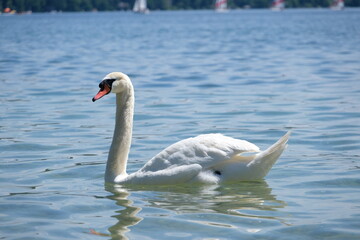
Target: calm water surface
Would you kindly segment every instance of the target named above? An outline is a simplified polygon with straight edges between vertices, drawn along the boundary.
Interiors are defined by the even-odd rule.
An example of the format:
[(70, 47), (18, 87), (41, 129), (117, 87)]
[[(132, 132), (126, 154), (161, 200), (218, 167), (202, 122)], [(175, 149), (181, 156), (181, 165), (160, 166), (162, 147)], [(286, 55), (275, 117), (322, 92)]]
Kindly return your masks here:
[[(280, 13), (266, 10), (234, 11), (224, 14), (216, 14), (210, 11), (172, 12), (153, 12), (148, 15), (121, 13), (34, 14), (27, 16), (0, 17), (0, 120), (0, 239), (284, 239), (358, 239), (360, 235), (360, 9), (347, 9), (343, 11), (317, 10), (288, 10)], [(123, 71), (131, 76), (136, 90), (136, 104), (133, 143), (128, 166), (131, 173), (165, 147), (181, 139), (203, 133), (220, 132), (230, 136), (250, 140), (265, 149), (289, 129), (293, 132), (288, 148), (264, 181), (212, 186), (168, 186), (152, 188), (104, 185), (103, 175), (114, 124), (115, 97), (110, 95), (93, 104), (90, 99), (98, 92), (98, 84), (105, 74), (112, 71)]]

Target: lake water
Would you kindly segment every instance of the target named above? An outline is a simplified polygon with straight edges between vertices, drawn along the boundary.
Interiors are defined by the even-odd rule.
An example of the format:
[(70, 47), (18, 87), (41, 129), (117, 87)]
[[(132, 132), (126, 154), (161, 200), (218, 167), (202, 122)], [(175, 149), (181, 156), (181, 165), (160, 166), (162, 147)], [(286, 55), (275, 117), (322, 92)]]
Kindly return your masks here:
[[(223, 14), (205, 11), (153, 12), (147, 15), (137, 15), (129, 12), (41, 14), (18, 16), (0, 16), (0, 104), (0, 239), (300, 239), (359, 239), (360, 233), (360, 9), (347, 9), (343, 11), (313, 9), (276, 12), (264, 10), (233, 11)], [(135, 87), (136, 103), (133, 142), (128, 165), (128, 172), (134, 172), (155, 154), (176, 141), (203, 133), (219, 132), (234, 137), (249, 140), (264, 149), (273, 143), (288, 130), (292, 130), (289, 146), (264, 181), (208, 186), (123, 187), (103, 184), (104, 169), (114, 125), (115, 96), (109, 95), (94, 103), (90, 100), (98, 92), (98, 84), (106, 74), (113, 71), (123, 71), (131, 77)]]

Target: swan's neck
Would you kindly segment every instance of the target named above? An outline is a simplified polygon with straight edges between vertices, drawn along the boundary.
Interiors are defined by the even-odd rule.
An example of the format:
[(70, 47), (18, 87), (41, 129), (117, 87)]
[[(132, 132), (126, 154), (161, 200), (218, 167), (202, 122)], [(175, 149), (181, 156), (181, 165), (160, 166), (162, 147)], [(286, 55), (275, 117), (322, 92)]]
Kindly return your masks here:
[(133, 116), (134, 108), (134, 91), (132, 86), (125, 90), (125, 91), (116, 95), (116, 119), (114, 133), (112, 142), (109, 153), (108, 158), (105, 175), (105, 182), (114, 182), (115, 178), (120, 175), (126, 177), (127, 175), (126, 171), (128, 156), (130, 150), (132, 135)]

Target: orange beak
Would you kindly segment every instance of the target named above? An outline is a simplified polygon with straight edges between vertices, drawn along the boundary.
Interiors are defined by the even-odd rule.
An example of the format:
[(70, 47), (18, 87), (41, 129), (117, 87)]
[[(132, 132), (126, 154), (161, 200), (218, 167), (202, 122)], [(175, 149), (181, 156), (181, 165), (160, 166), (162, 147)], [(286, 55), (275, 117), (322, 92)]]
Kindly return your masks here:
[(110, 93), (111, 89), (110, 88), (106, 83), (105, 85), (104, 83), (103, 88), (101, 88), (97, 94), (93, 97), (92, 101), (95, 102), (97, 100)]

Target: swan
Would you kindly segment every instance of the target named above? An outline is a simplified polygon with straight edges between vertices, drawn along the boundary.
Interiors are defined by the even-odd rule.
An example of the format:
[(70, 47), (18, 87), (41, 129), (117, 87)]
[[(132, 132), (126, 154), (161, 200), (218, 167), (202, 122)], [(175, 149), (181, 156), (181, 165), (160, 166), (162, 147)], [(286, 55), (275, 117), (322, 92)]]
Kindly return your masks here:
[(138, 171), (130, 174), (126, 172), (129, 151), (131, 145), (134, 109), (134, 89), (130, 79), (126, 74), (119, 72), (114, 72), (106, 75), (99, 85), (100, 90), (92, 99), (93, 103), (109, 93), (116, 93), (116, 115), (115, 128), (106, 166), (105, 177), (106, 182), (121, 184), (135, 184), (160, 185), (191, 183), (199, 183), (216, 184), (227, 181), (251, 181), (263, 179), (280, 156), (286, 147), (291, 132), (287, 133), (274, 144), (264, 151), (261, 151), (256, 145), (244, 140), (240, 140), (225, 136), (221, 134), (205, 134), (182, 140), (169, 146), (152, 158)]

